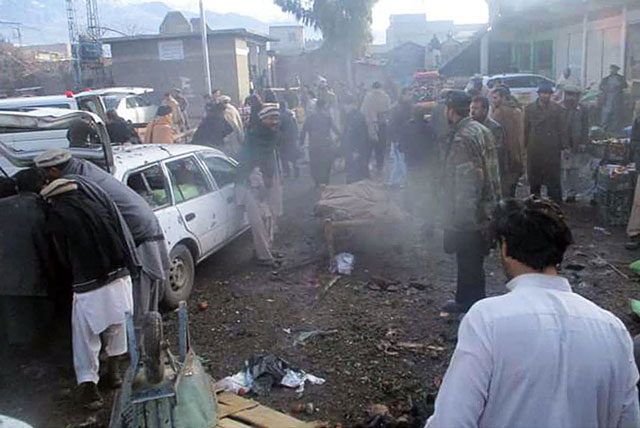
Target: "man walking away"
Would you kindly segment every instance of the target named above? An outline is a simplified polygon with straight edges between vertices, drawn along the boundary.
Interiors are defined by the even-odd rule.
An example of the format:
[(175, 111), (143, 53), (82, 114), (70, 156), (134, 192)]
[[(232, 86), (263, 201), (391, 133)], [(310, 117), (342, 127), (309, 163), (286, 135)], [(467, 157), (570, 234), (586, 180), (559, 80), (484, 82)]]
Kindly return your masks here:
[(388, 151), (387, 144), (387, 115), (391, 107), (391, 99), (383, 89), (380, 82), (374, 82), (370, 91), (366, 94), (362, 103), (361, 110), (367, 122), (370, 144), (370, 151), (368, 156), (370, 159), (371, 153), (375, 153), (376, 163), (376, 168), (379, 174), (381, 174), (384, 166), (384, 159)]
[(542, 185), (546, 185), (549, 197), (558, 203), (562, 202), (561, 169), (561, 152), (564, 147), (565, 139), (565, 129), (562, 122), (564, 116), (563, 107), (551, 101), (553, 89), (549, 83), (542, 83), (538, 89), (538, 99), (525, 108), (525, 142), (527, 149), (528, 171), (529, 182), (532, 194), (540, 196)]
[(601, 124), (604, 129), (611, 132), (615, 132), (619, 130), (622, 110), (624, 100), (623, 97), (623, 92), (628, 86), (625, 77), (619, 74), (620, 67), (616, 65), (610, 65), (610, 74), (601, 81), (599, 88), (601, 92), (601, 103), (602, 107), (601, 118)]
[(299, 130), (294, 112), (288, 108), (288, 104), (285, 100), (279, 103), (280, 113), (280, 137), (281, 137), (279, 150), (281, 155), (282, 167), (284, 176), (288, 178), (291, 174), (291, 169), (293, 169), (295, 179), (299, 177), (299, 168), (297, 164), (297, 160), (299, 156), (298, 141)]
[(471, 106), (471, 115), (474, 120), (482, 124), (491, 131), (494, 138), (494, 142), (498, 155), (501, 178), (502, 181), (502, 170), (501, 166), (504, 164), (505, 152), (505, 145), (506, 135), (503, 127), (496, 121), (489, 117), (490, 103), (488, 98), (484, 96), (475, 96), (472, 101)]
[(139, 333), (147, 313), (158, 309), (158, 303), (169, 266), (169, 259), (164, 235), (158, 220), (148, 203), (133, 190), (97, 166), (86, 160), (73, 158), (68, 150), (55, 149), (46, 152), (35, 158), (36, 166), (43, 169), (47, 177), (51, 181), (61, 178), (70, 178), (88, 188), (92, 189), (95, 194), (106, 194), (115, 204), (131, 234), (134, 244), (136, 257), (141, 266), (141, 272), (129, 272), (133, 277), (134, 285), (133, 289), (136, 327)]
[(623, 323), (611, 313), (573, 292), (568, 281), (557, 274), (557, 268), (573, 238), (561, 211), (551, 200), (532, 197), (524, 201), (506, 200), (495, 210), (491, 227), (493, 238), (497, 241), (506, 275), (510, 280), (506, 286), (510, 293), (480, 301), (471, 308), (460, 324), (457, 345), (435, 403), (435, 413), (426, 424), (426, 428), (477, 427), (505, 427), (514, 428), (547, 427), (559, 428), (606, 427), (631, 428), (640, 426), (640, 410), (636, 385), (639, 378), (633, 355), (632, 340)]
[(172, 117), (171, 108), (168, 106), (159, 106), (156, 113), (156, 117), (147, 126), (145, 130), (144, 139), (144, 144), (171, 144), (175, 142), (174, 129), (172, 126)]
[(112, 143), (126, 143), (139, 144), (140, 140), (139, 136), (131, 124), (117, 114), (115, 110), (111, 109), (107, 111), (107, 121), (106, 128)]
[(442, 192), (441, 199), (444, 209), (444, 216), (446, 227), (444, 234), (444, 248), (446, 253), (455, 253), (457, 262), (457, 288), (455, 300), (448, 301), (442, 310), (444, 315), (464, 313), (477, 301), (485, 297), (484, 259), (488, 252), (489, 246), (485, 237), (490, 209), (500, 197), (501, 193), (497, 154), (491, 132), (481, 124), (469, 117), (470, 97), (463, 91), (452, 91), (449, 95), (446, 114), (451, 127), (451, 131), (445, 159), (441, 188)]
[(303, 146), (307, 135), (309, 135), (309, 153), (311, 174), (316, 187), (329, 184), (332, 166), (335, 156), (331, 132), (340, 135), (328, 111), (326, 103), (323, 99), (318, 99), (315, 111), (305, 121), (300, 138), (300, 145)]
[(369, 169), (368, 132), (366, 120), (363, 114), (359, 111), (357, 97), (350, 95), (344, 97), (345, 117), (345, 132), (342, 144), (342, 150), (345, 157), (346, 175), (346, 180), (347, 184), (363, 180), (369, 178)]
[(588, 111), (579, 104), (581, 92), (580, 88), (576, 86), (564, 86), (564, 99), (562, 103), (565, 115), (563, 119), (566, 128), (565, 133), (567, 140), (567, 148), (563, 151), (562, 158), (564, 181), (567, 189), (566, 202), (570, 203), (575, 202), (579, 186), (579, 175), (580, 169), (584, 166), (586, 161), (583, 154), (586, 150), (586, 146), (588, 142), (588, 131), (589, 127), (588, 118)]
[(117, 366), (117, 357), (127, 352), (125, 314), (133, 311), (131, 278), (127, 269), (131, 259), (117, 220), (115, 209), (101, 204), (84, 193), (75, 180), (57, 179), (43, 189), (41, 194), (49, 203), (46, 227), (54, 242), (62, 265), (66, 267), (67, 285), (61, 280), (58, 286), (71, 286), (73, 293), (72, 320), (72, 338), (74, 366), (82, 403), (87, 409), (96, 410), (102, 407), (104, 403), (97, 389), (99, 378), (99, 355), (101, 347), (100, 334), (104, 336), (106, 343), (105, 350), (109, 358), (108, 369), (109, 387), (118, 388), (122, 382)]
[(220, 97), (219, 101), (224, 107), (223, 115), (226, 122), (230, 125), (233, 130), (233, 132), (225, 137), (225, 146), (229, 154), (234, 158), (238, 155), (240, 148), (244, 141), (244, 125), (242, 117), (239, 111), (231, 102), (231, 97), (224, 95)]
[(511, 97), (508, 87), (500, 86), (495, 89), (491, 92), (492, 106), (490, 113), (490, 117), (501, 125), (505, 134), (503, 155), (500, 159), (500, 170), (503, 195), (506, 197), (514, 197), (519, 179), (523, 173), (524, 163), (524, 111), (515, 103), (511, 102)]
[(279, 137), (280, 115), (279, 109), (271, 104), (266, 104), (258, 114), (259, 123), (255, 129), (249, 131), (239, 156), (239, 164), (236, 177), (236, 203), (246, 211), (251, 228), (257, 264), (268, 266), (275, 266), (275, 261), (271, 250), (274, 232), (274, 220), (269, 201), (269, 188), (273, 186), (274, 178), (278, 169), (276, 151)]
[(177, 102), (184, 121), (184, 126), (185, 130), (189, 129), (188, 110), (188, 102), (181, 89), (175, 87), (172, 91), (172, 96)]

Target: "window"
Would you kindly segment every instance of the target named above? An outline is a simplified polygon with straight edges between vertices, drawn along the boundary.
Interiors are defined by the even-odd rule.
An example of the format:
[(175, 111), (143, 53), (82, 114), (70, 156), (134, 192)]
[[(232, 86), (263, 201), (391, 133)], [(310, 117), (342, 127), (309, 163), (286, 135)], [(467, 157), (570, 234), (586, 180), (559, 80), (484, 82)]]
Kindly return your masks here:
[(195, 158), (191, 156), (186, 158), (181, 159), (167, 163), (172, 187), (176, 204), (196, 198), (212, 191), (210, 183), (199, 166)]
[(153, 165), (153, 166), (131, 174), (127, 180), (127, 185), (135, 191), (147, 201), (152, 208), (159, 208), (170, 204), (169, 190), (165, 175), (159, 165)]
[(107, 110), (113, 110), (117, 109), (118, 106), (122, 98), (123, 97), (117, 96), (108, 96), (103, 98), (104, 103)]
[(80, 108), (82, 110), (91, 112), (95, 114), (99, 114), (99, 110), (95, 101), (88, 99), (84, 100), (79, 100)]
[(222, 188), (235, 182), (236, 171), (236, 167), (227, 161), (209, 153), (202, 153), (201, 156), (207, 168), (215, 180), (219, 188)]
[(136, 97), (130, 97), (126, 98), (126, 107), (129, 109), (139, 107)]
[(138, 107), (146, 107), (151, 105), (147, 100), (141, 97), (137, 96), (135, 97), (134, 97)]
[(522, 76), (518, 76), (507, 78), (504, 82), (508, 87), (513, 88), (537, 88), (538, 84), (535, 76), (523, 75)]

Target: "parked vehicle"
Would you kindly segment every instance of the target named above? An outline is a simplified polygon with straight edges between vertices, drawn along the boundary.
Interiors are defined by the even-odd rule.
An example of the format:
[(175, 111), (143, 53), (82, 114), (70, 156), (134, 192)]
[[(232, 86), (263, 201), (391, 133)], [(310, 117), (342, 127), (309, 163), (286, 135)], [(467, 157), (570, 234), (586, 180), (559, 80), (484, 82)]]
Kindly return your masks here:
[[(51, 110), (38, 110), (31, 112), (0, 112), (0, 130), (12, 129), (30, 136), (54, 127), (61, 127), (78, 119), (93, 121), (102, 144), (94, 148), (70, 149), (76, 157), (89, 159), (107, 170), (142, 196), (154, 210), (163, 230), (170, 255), (169, 280), (163, 297), (168, 306), (175, 306), (180, 301), (188, 298), (194, 283), (195, 265), (221, 248), (248, 229), (248, 221), (235, 202), (235, 178), (237, 162), (220, 151), (213, 148), (193, 145), (133, 145), (111, 146), (103, 121), (98, 117), (87, 112), (57, 110), (54, 116)], [(56, 146), (56, 138), (32, 146), (27, 150), (16, 150), (3, 143), (3, 134), (0, 134), (0, 154), (11, 161), (15, 168), (28, 167), (39, 153)], [(11, 245), (11, 242), (0, 242), (0, 245)]]
[(130, 87), (118, 87), (95, 90), (84, 92), (81, 94), (94, 95), (101, 97), (107, 111), (112, 109), (116, 111), (119, 116), (139, 127), (144, 126), (154, 119), (158, 107), (150, 101), (153, 90), (152, 88)]
[(547, 77), (538, 74), (518, 73), (512, 74), (503, 74), (483, 77), (483, 86), (491, 90), (500, 85), (503, 84), (510, 88), (512, 95), (524, 106), (538, 99), (537, 90), (541, 83), (546, 82), (555, 87), (555, 82)]

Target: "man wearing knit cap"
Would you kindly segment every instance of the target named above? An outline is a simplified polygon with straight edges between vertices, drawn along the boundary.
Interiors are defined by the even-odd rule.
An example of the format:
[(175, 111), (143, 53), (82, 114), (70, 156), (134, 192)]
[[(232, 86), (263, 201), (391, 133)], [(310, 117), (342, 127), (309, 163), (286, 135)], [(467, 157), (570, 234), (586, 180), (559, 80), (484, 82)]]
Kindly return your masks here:
[(277, 154), (276, 150), (279, 139), (279, 128), (280, 114), (277, 104), (265, 104), (258, 113), (259, 124), (254, 128), (249, 130), (239, 156), (239, 164), (236, 177), (236, 203), (246, 211), (251, 227), (257, 263), (266, 266), (275, 266), (276, 263), (271, 249), (274, 231), (274, 219), (276, 215), (273, 211), (275, 199), (278, 197), (279, 175)]
[(133, 287), (136, 327), (140, 332), (145, 315), (150, 311), (157, 311), (162, 285), (164, 283), (169, 265), (169, 259), (162, 229), (157, 218), (147, 202), (137, 193), (97, 166), (86, 160), (73, 158), (68, 150), (55, 149), (46, 152), (35, 158), (36, 166), (43, 169), (49, 181), (61, 178), (70, 178), (99, 195), (105, 195), (115, 203), (132, 236), (136, 256), (141, 267), (140, 272), (131, 272), (134, 283)]
[(564, 116), (563, 107), (551, 101), (551, 97), (554, 91), (552, 86), (545, 82), (538, 89), (538, 99), (525, 108), (525, 146), (527, 150), (528, 176), (531, 193), (539, 197), (542, 185), (546, 185), (548, 196), (558, 203), (562, 202), (561, 171), (561, 153), (565, 143), (565, 128), (562, 120)]

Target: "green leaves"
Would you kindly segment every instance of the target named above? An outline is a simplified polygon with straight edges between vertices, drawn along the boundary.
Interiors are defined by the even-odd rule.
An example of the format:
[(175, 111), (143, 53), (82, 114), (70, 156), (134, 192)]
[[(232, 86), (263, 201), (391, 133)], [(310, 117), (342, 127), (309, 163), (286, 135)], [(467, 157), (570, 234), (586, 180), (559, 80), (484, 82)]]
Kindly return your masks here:
[(273, 0), (284, 12), (294, 15), (296, 19), (305, 25), (314, 27), (322, 32), (324, 40), (324, 47), (339, 54), (359, 55), (372, 40), (370, 29), (372, 21), (372, 8), (378, 0)]

